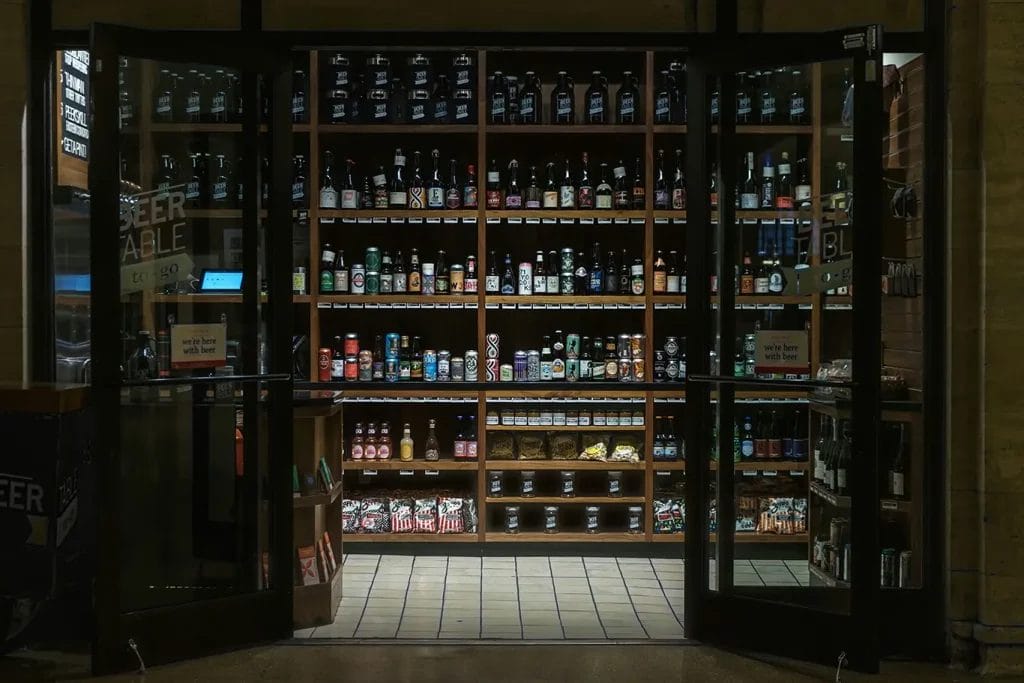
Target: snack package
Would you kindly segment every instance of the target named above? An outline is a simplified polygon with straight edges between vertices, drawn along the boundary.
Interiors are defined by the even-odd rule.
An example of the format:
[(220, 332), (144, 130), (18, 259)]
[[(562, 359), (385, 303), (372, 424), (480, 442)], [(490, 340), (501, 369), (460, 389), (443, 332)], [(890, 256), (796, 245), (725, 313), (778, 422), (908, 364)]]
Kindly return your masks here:
[(478, 529), (478, 514), (475, 499), (471, 497), (463, 498), (463, 516), (465, 533), (477, 533)]
[(552, 460), (573, 460), (577, 458), (577, 453), (578, 447), (576, 435), (572, 433), (556, 432), (552, 432), (548, 434), (548, 442)]
[(487, 460), (511, 460), (515, 458), (515, 442), (513, 434), (509, 432), (494, 432), (488, 434), (487, 441), (488, 446), (487, 455)]
[(640, 462), (642, 455), (642, 444), (640, 439), (634, 435), (619, 435), (614, 440), (614, 447), (609, 455), (608, 460), (612, 462), (626, 462), (635, 463)]
[(546, 436), (535, 434), (524, 433), (517, 435), (519, 460), (536, 460), (547, 459)]
[(402, 498), (395, 498), (390, 500), (391, 533), (411, 533), (414, 528), (414, 508), (412, 499)]
[(684, 529), (684, 514), (681, 500), (674, 498), (654, 498), (653, 503), (653, 532), (659, 534), (681, 533)]
[(583, 448), (579, 455), (579, 459), (583, 460), (598, 461), (605, 462), (608, 458), (608, 445), (611, 441), (609, 434), (585, 434), (583, 440)]
[(753, 532), (757, 530), (757, 525), (760, 514), (760, 508), (758, 498), (749, 496), (740, 496), (736, 498), (736, 509), (735, 532)]
[(387, 500), (378, 498), (367, 498), (362, 501), (360, 512), (360, 527), (364, 533), (386, 533), (390, 531), (390, 519)]
[(437, 533), (437, 512), (438, 508), (437, 499), (433, 497), (427, 498), (417, 498), (414, 502), (414, 533)]
[(349, 534), (358, 533), (361, 529), (361, 504), (359, 500), (351, 499), (343, 499), (342, 504), (342, 534)]
[(807, 533), (808, 529), (807, 522), (807, 498), (793, 498), (794, 522), (794, 529), (793, 533), (798, 534)]
[(438, 533), (443, 534), (456, 534), (465, 532), (464, 511), (464, 501), (462, 498), (450, 497), (442, 497), (438, 499), (437, 509), (438, 513)]

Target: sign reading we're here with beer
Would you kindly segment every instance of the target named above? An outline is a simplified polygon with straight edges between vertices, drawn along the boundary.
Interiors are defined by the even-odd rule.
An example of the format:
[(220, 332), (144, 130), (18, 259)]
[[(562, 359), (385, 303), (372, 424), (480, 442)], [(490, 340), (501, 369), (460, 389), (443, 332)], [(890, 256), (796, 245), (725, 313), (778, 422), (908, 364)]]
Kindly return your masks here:
[(806, 330), (759, 330), (756, 334), (755, 371), (758, 375), (770, 373), (793, 374), (806, 373), (809, 367), (808, 344), (808, 336)]

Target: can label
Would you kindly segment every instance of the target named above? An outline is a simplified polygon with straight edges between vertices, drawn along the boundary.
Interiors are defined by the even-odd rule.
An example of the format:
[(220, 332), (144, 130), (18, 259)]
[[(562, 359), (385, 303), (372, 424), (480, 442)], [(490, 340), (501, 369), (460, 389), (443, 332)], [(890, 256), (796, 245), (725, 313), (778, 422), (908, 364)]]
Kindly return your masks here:
[(533, 283), (532, 264), (528, 262), (519, 263), (518, 276), (518, 291), (519, 295), (532, 295)]
[(318, 352), (318, 379), (322, 382), (328, 382), (331, 380), (332, 358), (332, 354), (330, 348), (320, 348)]
[(346, 381), (356, 381), (358, 378), (358, 361), (356, 357), (346, 357), (344, 363), (344, 377)]

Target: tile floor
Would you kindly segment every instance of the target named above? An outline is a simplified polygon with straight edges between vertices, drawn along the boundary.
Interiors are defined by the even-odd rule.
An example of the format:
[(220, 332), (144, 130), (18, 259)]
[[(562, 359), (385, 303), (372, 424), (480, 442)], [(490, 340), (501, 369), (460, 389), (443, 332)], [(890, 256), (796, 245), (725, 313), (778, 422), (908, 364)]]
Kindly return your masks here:
[[(680, 559), (584, 557), (482, 557), (373, 555), (346, 555), (343, 561), (343, 597), (333, 624), (296, 631), (297, 638), (413, 639), (604, 640), (683, 640), (682, 624), (684, 562)], [(806, 561), (747, 560), (736, 562), (736, 585), (807, 585)]]

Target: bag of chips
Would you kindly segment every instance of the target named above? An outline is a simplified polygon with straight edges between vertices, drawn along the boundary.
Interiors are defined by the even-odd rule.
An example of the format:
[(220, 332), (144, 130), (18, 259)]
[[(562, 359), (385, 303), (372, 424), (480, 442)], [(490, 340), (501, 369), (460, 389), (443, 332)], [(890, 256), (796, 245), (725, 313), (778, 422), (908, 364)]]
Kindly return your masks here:
[(433, 497), (427, 498), (417, 498), (414, 502), (414, 533), (437, 533), (437, 514), (438, 508), (437, 499)]
[(391, 529), (392, 533), (412, 533), (414, 526), (414, 521), (413, 500), (404, 498), (395, 498), (390, 500)]
[(626, 462), (635, 463), (640, 462), (642, 451), (642, 444), (640, 439), (633, 435), (619, 435), (614, 440), (614, 446), (608, 458), (609, 462)]
[(654, 498), (653, 503), (653, 533), (665, 534), (680, 533), (684, 530), (684, 516), (681, 499), (672, 498)]
[(390, 531), (390, 518), (388, 508), (388, 504), (385, 499), (373, 498), (367, 498), (362, 501), (360, 513), (360, 527), (364, 533), (386, 533)]
[(584, 460), (599, 461), (603, 462), (607, 461), (608, 449), (611, 439), (610, 434), (600, 433), (598, 434), (585, 434), (582, 442), (583, 448), (579, 455), (579, 459)]
[(358, 533), (361, 529), (361, 504), (359, 500), (351, 499), (343, 499), (342, 504), (342, 534), (349, 534)]
[(455, 534), (464, 533), (465, 529), (465, 524), (463, 516), (464, 512), (464, 502), (462, 498), (448, 497), (442, 497), (438, 499), (437, 509), (438, 513), (438, 533), (445, 534)]

